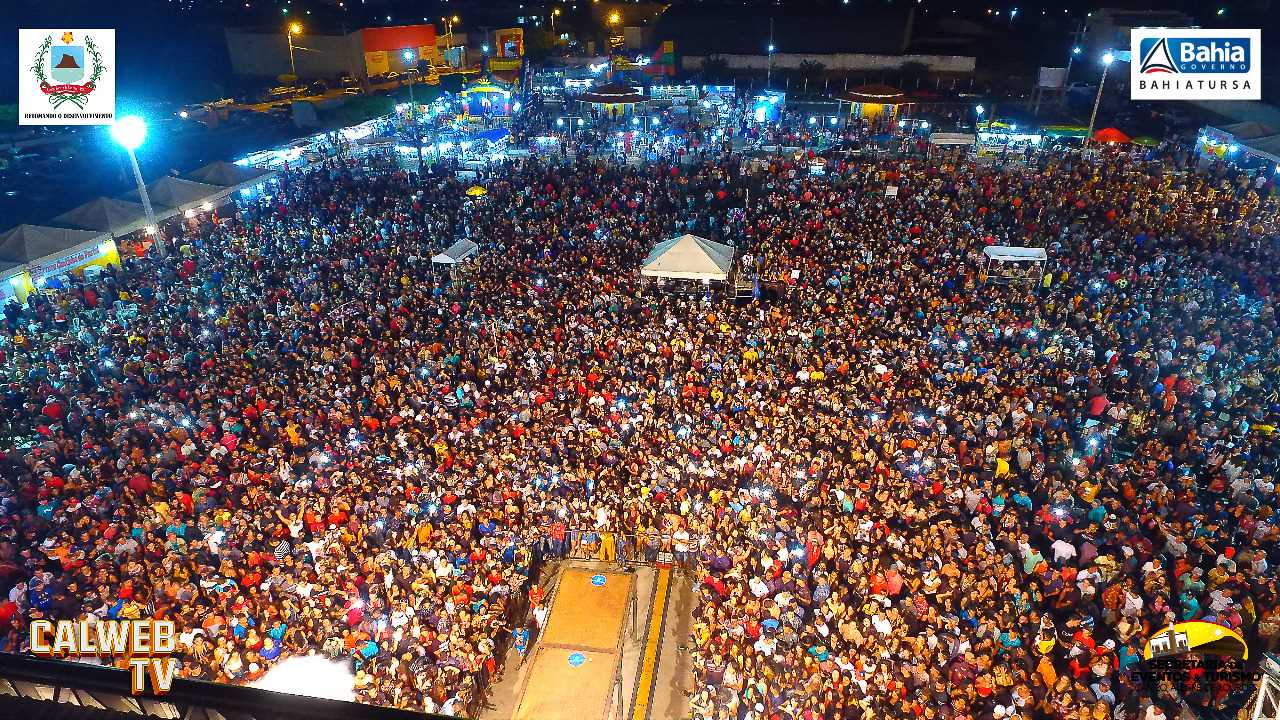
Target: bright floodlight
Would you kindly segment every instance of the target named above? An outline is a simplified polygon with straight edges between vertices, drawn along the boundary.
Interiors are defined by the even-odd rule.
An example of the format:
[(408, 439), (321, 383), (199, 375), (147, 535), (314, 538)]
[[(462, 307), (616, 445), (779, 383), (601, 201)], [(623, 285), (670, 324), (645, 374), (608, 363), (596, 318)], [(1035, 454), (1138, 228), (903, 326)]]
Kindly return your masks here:
[(984, 113), (985, 109), (983, 105), (980, 104), (975, 107), (975, 111), (978, 115), (982, 115)]
[(146, 122), (139, 116), (127, 116), (120, 119), (111, 126), (110, 132), (112, 137), (116, 142), (130, 151), (135, 150), (144, 142), (147, 132)]
[(1082, 51), (1081, 47), (1077, 46), (1076, 46), (1072, 48), (1072, 54), (1075, 55), (1079, 55)]
[(768, 52), (770, 52), (771, 53), (775, 51), (775, 47), (773, 44), (769, 44), (767, 48)]
[(404, 61), (409, 62), (413, 60), (414, 56), (413, 51), (409, 50), (404, 50), (402, 54)]
[(1111, 52), (1109, 51), (1103, 55), (1102, 60), (1103, 64), (1108, 66), (1114, 62), (1116, 56)]

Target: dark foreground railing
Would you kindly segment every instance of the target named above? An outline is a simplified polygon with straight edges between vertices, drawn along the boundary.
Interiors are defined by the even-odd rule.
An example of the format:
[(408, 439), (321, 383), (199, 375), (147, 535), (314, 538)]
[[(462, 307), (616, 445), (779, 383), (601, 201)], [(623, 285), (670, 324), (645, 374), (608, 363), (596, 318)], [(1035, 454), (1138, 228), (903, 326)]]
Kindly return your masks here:
[(130, 680), (128, 671), (114, 668), (41, 659), (28, 656), (0, 653), (0, 717), (21, 720), (106, 720), (152, 718), (187, 720), (214, 720), (220, 716), (228, 720), (452, 720), (446, 716), (355, 703), (298, 696), (255, 688), (175, 678), (171, 692), (159, 697), (148, 692), (135, 696), (129, 694)]

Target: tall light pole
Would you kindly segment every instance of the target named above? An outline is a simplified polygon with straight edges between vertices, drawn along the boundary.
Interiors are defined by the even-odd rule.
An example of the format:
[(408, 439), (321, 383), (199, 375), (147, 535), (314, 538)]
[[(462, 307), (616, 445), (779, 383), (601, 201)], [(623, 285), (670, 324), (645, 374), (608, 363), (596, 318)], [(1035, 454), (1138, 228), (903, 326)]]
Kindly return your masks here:
[(561, 12), (560, 8), (554, 8), (550, 14), (550, 20), (551, 30), (553, 37), (553, 43), (555, 38), (555, 19)]
[(611, 33), (609, 40), (608, 72), (607, 79), (611, 81), (614, 67), (614, 58), (615, 52), (620, 45), (615, 46), (614, 41), (617, 30), (617, 26), (621, 21), (621, 14), (616, 10), (611, 12), (608, 18), (609, 29)]
[(291, 71), (296, 83), (297, 75), (295, 62), (294, 47), (292, 40), (293, 35), (301, 33), (302, 29), (300, 23), (294, 22), (289, 25), (286, 33), (288, 41), (290, 61), (291, 63)]
[(1092, 140), (1096, 118), (1109, 69), (1115, 58), (1114, 54), (1108, 50), (1102, 57), (1102, 62), (1104, 66), (1104, 70), (1096, 93), (1089, 124), (1088, 131), (1084, 144), (1087, 146)]
[(158, 227), (155, 216), (136, 156), (135, 151), (144, 142), (147, 132), (147, 125), (141, 117), (132, 115), (120, 118), (111, 126), (110, 133), (114, 141), (125, 149), (130, 159), (133, 172), (148, 224), (147, 231), (154, 236), (158, 252), (162, 257), (167, 254), (163, 238)]
[(1072, 47), (1068, 58), (1068, 62), (1064, 76), (1064, 89), (1069, 79), (1070, 71), (1073, 63), (1074, 57), (1079, 55), (1083, 49), (1077, 45)]
[[(447, 40), (446, 57), (452, 54), (453, 44), (453, 24), (460, 22), (460, 18), (455, 13), (455, 15), (447, 17), (442, 16), (441, 20), (445, 23)], [(459, 60), (459, 65), (462, 63)]]
[(767, 60), (766, 83), (765, 89), (767, 90), (771, 83), (771, 73), (772, 55), (775, 51), (775, 47), (773, 39), (773, 18), (770, 18), (769, 35), (769, 42), (767, 46)]
[[(406, 73), (410, 76), (408, 83), (410, 98), (410, 121), (413, 128), (418, 167), (420, 181), (424, 174), (424, 168), (422, 152), (422, 146), (419, 127), (416, 117), (416, 102), (414, 94), (414, 76), (418, 73)], [(402, 56), (406, 64), (415, 61), (415, 54), (413, 50), (405, 49)]]

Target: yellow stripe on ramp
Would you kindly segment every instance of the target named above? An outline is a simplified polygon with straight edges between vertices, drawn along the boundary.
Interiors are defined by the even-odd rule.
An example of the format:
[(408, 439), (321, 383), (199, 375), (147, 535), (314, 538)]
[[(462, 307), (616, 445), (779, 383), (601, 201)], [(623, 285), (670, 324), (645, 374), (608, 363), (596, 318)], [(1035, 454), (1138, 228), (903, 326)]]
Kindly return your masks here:
[(632, 720), (647, 720), (651, 710), (650, 705), (656, 680), (655, 671), (662, 639), (662, 632), (668, 599), (671, 569), (662, 567), (658, 572), (653, 603), (647, 631), (645, 648), (641, 663), (636, 698), (633, 707)]

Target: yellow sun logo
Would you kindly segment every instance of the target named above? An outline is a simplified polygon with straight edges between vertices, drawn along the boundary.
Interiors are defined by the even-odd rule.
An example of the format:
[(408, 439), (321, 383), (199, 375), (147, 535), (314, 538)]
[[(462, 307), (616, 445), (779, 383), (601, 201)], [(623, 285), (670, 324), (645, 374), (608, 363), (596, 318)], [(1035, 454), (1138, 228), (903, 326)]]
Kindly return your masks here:
[(74, 38), (73, 34), (69, 30), (62, 35), (62, 41), (66, 44), (72, 43)]

